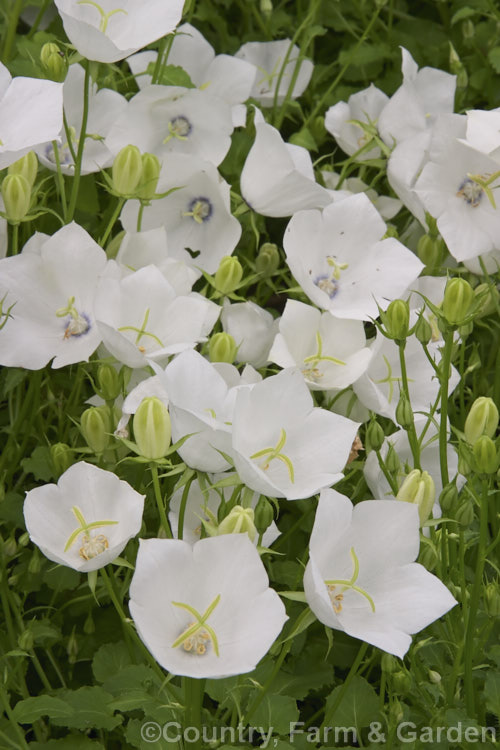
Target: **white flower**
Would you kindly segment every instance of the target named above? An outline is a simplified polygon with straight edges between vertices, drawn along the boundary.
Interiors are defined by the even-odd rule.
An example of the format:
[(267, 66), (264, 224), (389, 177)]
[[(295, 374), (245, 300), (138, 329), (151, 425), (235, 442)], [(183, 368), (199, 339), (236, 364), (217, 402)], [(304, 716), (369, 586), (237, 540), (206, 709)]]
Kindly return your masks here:
[(63, 125), (63, 85), (52, 81), (22, 77), (17, 77), (12, 79), (6, 67), (0, 63), (0, 169), (5, 168), (23, 156), (35, 147), (58, 138)]
[(132, 54), (143, 47), (172, 32), (180, 21), (184, 4), (183, 0), (115, 0), (54, 0), (63, 22), (65, 32), (72, 43), (83, 57), (100, 62), (116, 62)]
[[(243, 45), (236, 53), (236, 57), (251, 63), (256, 67), (255, 76), (251, 96), (266, 107), (273, 106), (275, 99), (278, 105), (282, 104), (290, 86), (300, 52), (299, 48), (295, 45), (291, 46), (291, 41), (286, 39), (277, 41), (263, 42), (249, 42)], [(310, 60), (302, 60), (291, 94), (291, 98), (296, 98), (302, 95), (310, 80), (314, 66)], [(278, 92), (276, 97), (276, 88), (279, 84)], [(287, 55), (288, 59), (285, 66)]]
[[(325, 117), (325, 129), (333, 135), (344, 152), (349, 155), (353, 155), (369, 143), (371, 139), (370, 135), (358, 122), (365, 123), (375, 129), (377, 120), (382, 110), (389, 100), (386, 94), (372, 84), (368, 88), (350, 96), (348, 102), (338, 102), (327, 110)], [(375, 145), (372, 148), (365, 150), (356, 157), (357, 161), (362, 161), (379, 157), (381, 153), (380, 147)]]
[(482, 110), (468, 110), (467, 117), (466, 142), (474, 148), (488, 155), (497, 162), (500, 162), (500, 108), (486, 111)]
[(394, 238), (382, 239), (386, 229), (385, 224), (367, 196), (361, 193), (331, 204), (321, 212), (313, 210), (299, 212), (293, 216), (286, 229), (284, 239), (284, 247), (290, 269), (307, 296), (320, 308), (328, 310), (337, 317), (365, 320), (378, 317), (378, 305), (385, 310), (392, 299), (397, 298), (418, 276), (423, 265), (417, 257)]
[(221, 321), (225, 332), (230, 334), (234, 339), (238, 348), (235, 361), (239, 363), (246, 362), (257, 368), (263, 367), (269, 360), (269, 352), (278, 328), (278, 322), (268, 311), (251, 301), (232, 304), (225, 300), (221, 315)]
[(229, 534), (201, 540), (192, 546), (181, 540), (141, 540), (134, 574), (130, 588), (130, 611), (142, 640), (161, 666), (174, 674), (200, 678), (216, 678), (245, 673), (253, 670), (279, 634), (287, 618), (284, 607), (276, 593), (269, 586), (269, 580), (258, 553), (246, 534)]
[(127, 483), (111, 472), (105, 471), (85, 462), (80, 462), (70, 467), (60, 478), (57, 485), (49, 484), (31, 490), (27, 493), (24, 505), (24, 515), (27, 529), (31, 539), (50, 560), (82, 572), (97, 570), (111, 562), (120, 554), (130, 539), (139, 533), (142, 521), (144, 498)]
[(2, 300), (0, 340), (0, 364), (13, 367), (23, 367), (33, 370), (42, 368), (52, 359), (54, 368), (87, 360), (102, 340), (94, 316), (94, 301), (97, 284), (108, 268), (106, 255), (85, 230), (74, 222), (64, 227), (49, 238), (35, 235), (22, 254), (0, 260), (0, 300)]
[(347, 178), (343, 181), (341, 189), (337, 190), (340, 174), (322, 169), (321, 173), (325, 186), (331, 191), (330, 194), (333, 200), (340, 200), (353, 194), (364, 192), (369, 198), (384, 220), (390, 220), (398, 213), (402, 205), (401, 200), (384, 195), (378, 195), (376, 191), (370, 187), (358, 177), (351, 177)]
[(350, 385), (361, 376), (366, 369), (372, 355), (370, 349), (366, 347), (366, 339), (362, 321), (337, 319), (327, 312), (323, 314), (314, 308), (294, 300), (288, 300), (279, 323), (279, 328), (268, 358), (282, 367), (299, 367), (309, 388), (316, 390), (343, 389)]
[(402, 658), (411, 645), (411, 635), (418, 632), (450, 610), (457, 603), (446, 587), (420, 564), (414, 562), (419, 552), (419, 520), (417, 507), (409, 503), (380, 500), (372, 500), (359, 503), (354, 507), (349, 499), (333, 490), (324, 490), (321, 494), (310, 542), (310, 558), (304, 575), (304, 589), (309, 606), (321, 622)]
[(340, 480), (359, 424), (326, 410), (314, 407), (312, 398), (299, 369), (287, 369), (275, 376), (269, 377), (250, 388), (240, 388), (236, 395), (233, 416), (233, 455), (236, 469), (242, 481), (251, 489), (271, 497), (285, 497), (290, 500), (310, 497), (323, 488)]

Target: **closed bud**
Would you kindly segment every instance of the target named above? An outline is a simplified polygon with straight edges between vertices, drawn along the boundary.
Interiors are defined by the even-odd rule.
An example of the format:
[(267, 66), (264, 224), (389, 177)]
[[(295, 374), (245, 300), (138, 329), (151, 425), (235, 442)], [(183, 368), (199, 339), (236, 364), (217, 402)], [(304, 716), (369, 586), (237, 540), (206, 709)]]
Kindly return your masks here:
[(73, 463), (73, 455), (69, 446), (64, 443), (56, 443), (50, 447), (50, 453), (54, 474), (57, 478), (63, 474)]
[(42, 567), (42, 563), (40, 555), (36, 547), (33, 551), (32, 555), (28, 564), (28, 572), (31, 574), (35, 574), (39, 573)]
[(442, 678), (440, 673), (434, 670), (429, 670), (428, 672), (428, 676), (431, 683), (435, 684), (439, 684), (440, 683)]
[(413, 423), (413, 412), (411, 408), (411, 405), (405, 393), (401, 392), (395, 414), (397, 423), (404, 429), (408, 429)]
[(423, 314), (421, 314), (418, 319), (415, 329), (415, 335), (417, 339), (421, 344), (428, 345), (432, 338), (433, 334), (432, 329), (430, 324)]
[(385, 439), (385, 434), (383, 429), (379, 423), (375, 421), (371, 421), (367, 428), (366, 433), (366, 440), (367, 450), (380, 451)]
[(271, 0), (260, 0), (260, 9), (262, 14), (267, 17), (271, 15), (273, 11), (273, 7), (272, 2)]
[(244, 508), (240, 505), (236, 505), (218, 526), (218, 535), (227, 534), (232, 534), (247, 533), (251, 541), (254, 541), (257, 531), (254, 521), (254, 512), (252, 508)]
[(458, 331), (460, 336), (463, 341), (472, 333), (473, 329), (473, 325), (472, 321), (469, 321), (469, 322), (463, 325), (459, 326)]
[(16, 174), (20, 174), (26, 179), (30, 186), (32, 188), (36, 179), (38, 170), (38, 157), (34, 151), (30, 151), (21, 158), (8, 167), (8, 175)]
[(99, 394), (105, 401), (113, 401), (120, 395), (121, 391), (120, 377), (116, 369), (111, 364), (103, 363), (98, 367), (97, 374), (97, 382)]
[(464, 499), (458, 508), (455, 514), (456, 520), (463, 526), (467, 527), (471, 525), (474, 519), (475, 514), (474, 509), (473, 502), (469, 499)]
[(8, 221), (12, 224), (18, 224), (27, 216), (31, 202), (31, 187), (27, 179), (20, 174), (9, 174), (3, 179), (1, 190), (5, 208), (5, 213)]
[(442, 307), (442, 311), (445, 319), (448, 324), (455, 327), (461, 324), (467, 316), (474, 298), (474, 292), (470, 284), (463, 278), (456, 277), (449, 280), (446, 285)]
[(259, 534), (263, 534), (271, 524), (274, 518), (274, 512), (272, 504), (263, 496), (261, 496), (256, 506), (254, 514), (254, 523)]
[(479, 307), (476, 313), (476, 318), (486, 317), (496, 312), (500, 303), (500, 293), (496, 286), (492, 284), (480, 283), (474, 290), (475, 299), (479, 301)]
[(474, 458), (475, 468), (478, 473), (485, 474), (495, 474), (499, 467), (499, 461), (496, 446), (492, 439), (485, 435), (483, 435), (474, 442), (472, 450)]
[(17, 543), (15, 537), (10, 537), (3, 543), (2, 550), (6, 557), (12, 557), (16, 554), (17, 550)]
[(409, 329), (409, 307), (408, 302), (400, 299), (392, 301), (385, 312), (384, 321), (386, 330), (390, 337), (397, 341), (404, 341), (408, 335)]
[(452, 43), (450, 41), (449, 44), (450, 49), (449, 60), (450, 72), (458, 77), (456, 83), (458, 89), (463, 89), (467, 87), (468, 83), (468, 76), (465, 68)]
[(437, 565), (438, 557), (436, 549), (433, 544), (429, 543), (422, 547), (419, 557), (419, 562), (429, 571), (433, 571)]
[(74, 664), (76, 662), (79, 649), (78, 644), (77, 638), (76, 636), (75, 629), (74, 627), (71, 634), (69, 637), (67, 645), (66, 650), (68, 656), (68, 660), (70, 664)]
[(486, 584), (484, 592), (485, 607), (487, 614), (493, 617), (500, 617), (500, 593), (499, 586), (497, 581)]
[(229, 256), (225, 256), (221, 261), (218, 269), (215, 274), (215, 288), (222, 294), (228, 294), (234, 291), (238, 286), (243, 276), (243, 269), (240, 263), (236, 257)]
[(29, 533), (27, 532), (23, 532), (18, 539), (18, 542), (19, 546), (23, 547), (27, 547), (30, 542)]
[(404, 695), (410, 690), (411, 686), (411, 680), (410, 676), (406, 673), (402, 671), (398, 671), (393, 674), (391, 678), (392, 684), (395, 691), (397, 693)]
[(385, 462), (387, 469), (391, 474), (395, 474), (399, 471), (401, 463), (398, 455), (393, 445), (390, 442)]
[(454, 510), (457, 507), (459, 498), (457, 488), (454, 482), (449, 482), (443, 489), (439, 497), (439, 504), (445, 514), (447, 514)]
[(381, 657), (381, 669), (384, 673), (391, 674), (395, 672), (398, 668), (398, 662), (396, 658), (392, 655), (388, 653), (383, 653)]
[(214, 334), (210, 339), (209, 344), (209, 357), (211, 362), (223, 362), (231, 364), (233, 363), (237, 352), (237, 345), (232, 335), (224, 332)]
[(439, 267), (441, 264), (444, 256), (445, 248), (442, 238), (433, 236), (426, 234), (419, 238), (417, 249), (417, 255), (427, 268), (433, 269)]
[(400, 488), (396, 499), (418, 505), (419, 517), (421, 526), (429, 518), (432, 510), (435, 498), (435, 486), (434, 481), (428, 472), (415, 469), (408, 474)]
[(404, 717), (404, 712), (403, 707), (400, 701), (397, 698), (392, 701), (389, 708), (389, 712), (391, 723), (397, 725), (401, 723)]
[(88, 445), (94, 453), (101, 454), (109, 445), (112, 427), (108, 409), (103, 406), (98, 407), (91, 407), (84, 411), (81, 417), (81, 432)]
[(158, 182), (160, 174), (161, 164), (158, 158), (154, 154), (148, 153), (142, 154), (142, 174), (136, 193), (137, 197), (141, 200), (146, 201), (151, 201), (155, 196)]
[(164, 403), (157, 397), (148, 397), (143, 399), (134, 416), (133, 423), (134, 436), (140, 455), (150, 460), (162, 459), (167, 453), (171, 442), (171, 422), (168, 410)]
[(469, 444), (474, 444), (483, 434), (492, 439), (496, 432), (499, 421), (499, 413), (495, 404), (491, 398), (482, 396), (476, 399), (473, 404), (466, 419), (464, 430), (466, 439)]
[(474, 38), (475, 34), (475, 25), (472, 20), (469, 18), (464, 20), (461, 27), (464, 40), (470, 40)]
[(85, 621), (83, 626), (83, 630), (86, 635), (90, 635), (94, 633), (96, 629), (95, 627), (95, 623), (93, 619), (92, 614), (90, 611)]
[(266, 243), (261, 246), (256, 259), (256, 272), (266, 277), (270, 276), (278, 270), (280, 263), (280, 257), (277, 245), (270, 243)]
[(58, 82), (64, 81), (68, 70), (68, 65), (64, 54), (60, 49), (57, 44), (50, 42), (43, 45), (40, 54), (40, 61), (45, 72), (51, 80)]
[(114, 161), (112, 167), (112, 181), (114, 191), (119, 195), (125, 197), (135, 196), (137, 188), (140, 182), (142, 174), (142, 157), (139, 149), (133, 145), (128, 145), (119, 152)]
[(18, 647), (24, 651), (29, 652), (33, 649), (34, 643), (34, 637), (32, 631), (26, 628), (18, 637)]
[(397, 227), (394, 225), (390, 223), (386, 225), (386, 231), (383, 237), (385, 239), (389, 238), (393, 238), (398, 239), (399, 237), (399, 233)]

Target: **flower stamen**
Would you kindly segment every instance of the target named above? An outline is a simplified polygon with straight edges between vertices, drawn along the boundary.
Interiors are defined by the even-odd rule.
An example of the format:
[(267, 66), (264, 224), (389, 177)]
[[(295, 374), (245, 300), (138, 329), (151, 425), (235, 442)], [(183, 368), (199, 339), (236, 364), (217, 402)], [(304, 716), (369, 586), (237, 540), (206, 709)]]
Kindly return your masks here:
[[(330, 600), (335, 613), (338, 614), (342, 609), (343, 594), (347, 590), (353, 590), (366, 598), (370, 605), (372, 612), (375, 612), (375, 605), (371, 596), (363, 589), (355, 584), (359, 575), (359, 562), (353, 546), (350, 550), (351, 558), (353, 562), (353, 573), (350, 580), (338, 579), (325, 580)], [(334, 594), (337, 585), (342, 587), (341, 592)]]
[(282, 453), (281, 451), (286, 442), (286, 431), (282, 428), (280, 432), (280, 437), (275, 447), (269, 447), (258, 451), (249, 457), (252, 459), (260, 458), (265, 456), (266, 460), (259, 466), (264, 471), (268, 470), (272, 460), (281, 460), (287, 467), (291, 482), (294, 483), (294, 469), (293, 464), (289, 457)]
[(219, 593), (214, 599), (202, 615), (193, 607), (187, 604), (180, 602), (172, 602), (173, 605), (187, 611), (194, 617), (194, 621), (188, 625), (187, 629), (174, 641), (171, 648), (176, 648), (182, 645), (185, 651), (199, 655), (204, 655), (207, 650), (207, 641), (211, 641), (215, 654), (219, 657), (219, 649), (218, 640), (215, 632), (212, 627), (208, 625), (207, 620), (220, 602), (221, 596)]
[(101, 17), (99, 29), (102, 33), (106, 33), (109, 20), (112, 16), (118, 13), (123, 13), (127, 15), (129, 14), (126, 10), (119, 8), (112, 10), (107, 13), (102, 8), (98, 3), (93, 0), (78, 0), (77, 5), (89, 5), (97, 9)]

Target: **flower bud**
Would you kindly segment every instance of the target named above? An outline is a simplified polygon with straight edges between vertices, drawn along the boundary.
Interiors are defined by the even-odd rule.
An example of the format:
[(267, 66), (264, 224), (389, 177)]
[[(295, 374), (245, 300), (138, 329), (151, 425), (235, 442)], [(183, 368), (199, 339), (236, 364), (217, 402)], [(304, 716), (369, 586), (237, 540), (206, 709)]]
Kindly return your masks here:
[(475, 34), (475, 25), (469, 17), (468, 19), (464, 20), (461, 27), (462, 33), (464, 40), (470, 40), (474, 38)]
[(386, 457), (385, 462), (387, 469), (391, 474), (395, 474), (399, 471), (401, 463), (398, 455), (392, 443), (389, 443), (388, 451)]
[(424, 263), (426, 267), (432, 269), (440, 266), (443, 259), (445, 247), (442, 238), (434, 237), (427, 234), (419, 238), (417, 249), (417, 254), (420, 260)]
[(471, 525), (474, 519), (475, 512), (474, 511), (474, 505), (470, 499), (464, 499), (462, 503), (459, 506), (455, 514), (455, 518), (461, 525), (466, 527)]
[(272, 2), (271, 0), (260, 0), (260, 10), (263, 15), (267, 17), (271, 15), (273, 11), (273, 7)]
[(164, 403), (157, 397), (148, 397), (143, 399), (134, 416), (133, 423), (134, 436), (140, 455), (151, 460), (161, 459), (167, 454), (171, 441), (171, 422), (168, 410)]
[(26, 629), (18, 636), (18, 644), (19, 648), (23, 650), (28, 652), (32, 650), (34, 645), (34, 638), (33, 633), (30, 629)]
[(495, 474), (498, 468), (499, 462), (495, 443), (486, 434), (477, 439), (473, 445), (473, 452), (475, 467), (478, 473), (487, 474)]
[(395, 414), (397, 423), (404, 429), (408, 429), (413, 423), (413, 412), (409, 401), (405, 393), (402, 391), (397, 405)]
[(398, 662), (394, 656), (388, 653), (383, 653), (381, 657), (381, 670), (386, 673), (391, 674), (395, 672), (398, 668)]
[(395, 692), (399, 694), (404, 695), (410, 690), (411, 686), (411, 680), (410, 676), (406, 673), (402, 671), (398, 671), (392, 675), (391, 681)]
[(142, 154), (142, 174), (136, 193), (137, 197), (144, 201), (151, 201), (155, 195), (160, 174), (161, 164), (158, 158), (154, 154), (148, 153)]
[(58, 82), (64, 81), (68, 70), (68, 65), (64, 54), (55, 43), (50, 42), (43, 45), (40, 54), (40, 59), (44, 70), (51, 80)]
[(483, 318), (495, 313), (500, 303), (500, 293), (496, 286), (492, 284), (481, 283), (473, 289), (476, 300), (479, 300), (479, 308), (476, 314), (476, 318)]
[(68, 660), (70, 664), (74, 664), (76, 662), (79, 649), (78, 644), (77, 638), (76, 636), (75, 629), (74, 627), (71, 634), (69, 637), (67, 645), (66, 650), (68, 656)]
[(451, 73), (457, 76), (456, 84), (457, 89), (465, 89), (468, 84), (468, 75), (463, 63), (451, 42), (449, 42), (450, 51), (449, 58), (449, 68)]
[(390, 337), (397, 341), (402, 341), (406, 339), (409, 331), (409, 307), (408, 302), (400, 299), (396, 299), (391, 302), (386, 311), (384, 317), (385, 328)]
[(270, 243), (264, 243), (261, 247), (257, 256), (255, 265), (257, 273), (267, 277), (275, 273), (279, 267), (280, 263), (280, 257), (277, 245)]
[(443, 489), (439, 497), (439, 504), (445, 514), (446, 514), (453, 510), (457, 507), (459, 498), (457, 488), (455, 482), (449, 482)]
[(254, 512), (252, 508), (244, 508), (240, 505), (236, 505), (218, 526), (218, 534), (230, 534), (247, 533), (251, 541), (254, 541), (257, 531), (254, 521)]
[(380, 451), (385, 439), (385, 434), (383, 429), (377, 421), (373, 420), (368, 426), (366, 432), (366, 438), (367, 450)]
[(466, 317), (474, 298), (474, 292), (470, 284), (463, 278), (456, 277), (449, 280), (446, 285), (442, 307), (442, 312), (447, 323), (452, 326), (459, 326)]
[(415, 329), (415, 336), (421, 344), (428, 345), (432, 338), (432, 329), (430, 324), (423, 314), (421, 314), (418, 319)]
[(73, 463), (73, 455), (70, 448), (67, 444), (59, 442), (50, 447), (50, 453), (54, 474), (57, 478), (63, 474)]
[(108, 407), (101, 406), (99, 407), (91, 407), (84, 411), (81, 417), (81, 432), (88, 445), (94, 453), (101, 454), (109, 445), (112, 428)]
[(7, 220), (12, 224), (19, 224), (25, 217), (29, 210), (31, 202), (31, 187), (27, 179), (20, 174), (10, 174), (5, 177), (2, 183), (1, 191), (4, 203)]
[(15, 537), (10, 537), (6, 540), (5, 540), (2, 546), (2, 551), (6, 557), (12, 557), (16, 554), (17, 550), (17, 543)]
[[(392, 701), (389, 707), (389, 714), (391, 725), (397, 725), (401, 723), (404, 717), (404, 710), (402, 705), (400, 701), (396, 698), (392, 700)], [(405, 684), (408, 684), (408, 691), (411, 684), (409, 681), (405, 681)]]
[(21, 158), (8, 167), (8, 175), (19, 174), (21, 175), (26, 179), (30, 186), (32, 188), (36, 179), (38, 170), (38, 157), (34, 151), (30, 151)]
[(114, 401), (121, 392), (121, 387), (119, 375), (116, 369), (111, 364), (103, 363), (98, 367), (97, 374), (97, 382), (100, 396), (106, 401)]
[(39, 573), (42, 567), (42, 562), (39, 551), (35, 548), (32, 554), (28, 564), (28, 572), (31, 574), (35, 574)]
[(440, 683), (442, 679), (441, 674), (434, 670), (429, 670), (428, 672), (428, 676), (431, 683), (435, 684), (439, 684)]
[(209, 357), (211, 362), (223, 362), (231, 364), (234, 362), (237, 351), (237, 345), (232, 335), (224, 332), (215, 333), (210, 339), (209, 344)]
[(499, 421), (499, 413), (495, 404), (491, 398), (482, 396), (476, 399), (473, 404), (466, 419), (464, 430), (466, 439), (469, 444), (474, 444), (483, 434), (492, 439), (496, 432)]
[(497, 581), (492, 581), (486, 585), (484, 592), (485, 607), (487, 614), (493, 617), (500, 617), (500, 593), (499, 586)]
[(239, 284), (243, 276), (243, 269), (239, 261), (236, 257), (229, 256), (225, 256), (221, 261), (218, 269), (215, 274), (215, 287), (221, 294), (228, 294), (234, 291)]
[(112, 181), (114, 191), (119, 195), (125, 197), (135, 196), (137, 188), (140, 182), (142, 174), (142, 159), (140, 151), (135, 145), (129, 145), (121, 149), (114, 161), (112, 167)]
[(398, 492), (397, 499), (403, 501), (412, 503), (418, 506), (420, 522), (420, 526), (430, 517), (435, 498), (435, 485), (431, 476), (425, 471), (415, 469), (408, 474)]
[(419, 556), (419, 561), (428, 571), (432, 572), (436, 566), (438, 559), (436, 548), (435, 548), (434, 544), (429, 543), (424, 545)]
[(272, 504), (263, 496), (261, 496), (256, 506), (254, 514), (254, 520), (256, 528), (259, 534), (263, 534), (271, 524), (274, 518), (274, 512)]
[(90, 611), (85, 621), (83, 626), (83, 630), (85, 634), (90, 635), (94, 633), (96, 629), (95, 627), (95, 623), (93, 619), (92, 614)]
[(27, 547), (30, 542), (29, 532), (25, 532), (18, 537), (18, 542), (19, 546), (23, 547)]

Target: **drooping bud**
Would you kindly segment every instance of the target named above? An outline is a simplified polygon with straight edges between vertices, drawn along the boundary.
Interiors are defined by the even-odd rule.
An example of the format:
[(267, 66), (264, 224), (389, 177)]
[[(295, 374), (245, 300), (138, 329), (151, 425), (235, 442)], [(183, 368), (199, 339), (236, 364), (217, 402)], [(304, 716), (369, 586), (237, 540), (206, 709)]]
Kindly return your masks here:
[(35, 575), (41, 571), (42, 565), (42, 560), (39, 552), (37, 548), (35, 548), (32, 554), (28, 564), (28, 572)]
[(140, 150), (134, 145), (130, 144), (121, 149), (114, 161), (112, 167), (112, 181), (114, 191), (119, 195), (125, 197), (135, 196), (142, 174), (142, 158)]
[(409, 307), (408, 302), (400, 299), (396, 299), (391, 302), (386, 311), (384, 317), (385, 328), (390, 337), (397, 341), (404, 341), (408, 335), (409, 329)]
[(474, 292), (470, 284), (463, 278), (456, 277), (448, 280), (445, 290), (442, 306), (442, 311), (447, 323), (452, 326), (457, 326), (461, 324), (467, 316), (474, 298)]
[(36, 179), (38, 170), (38, 157), (34, 151), (30, 151), (21, 158), (8, 167), (8, 175), (21, 174), (26, 179), (30, 186), (32, 188)]
[(156, 155), (149, 153), (144, 153), (142, 156), (142, 174), (136, 193), (137, 197), (144, 201), (151, 201), (155, 196), (161, 169), (161, 163)]
[(84, 411), (81, 417), (81, 432), (88, 445), (96, 454), (100, 454), (109, 447), (110, 439), (110, 435), (112, 428), (109, 411), (104, 405), (99, 407), (91, 407)]
[(261, 496), (256, 506), (254, 514), (254, 520), (256, 528), (259, 534), (263, 534), (271, 524), (274, 518), (274, 511), (270, 502), (263, 496)]
[(40, 54), (40, 59), (43, 69), (50, 79), (57, 82), (61, 82), (65, 80), (68, 69), (68, 65), (64, 54), (56, 44), (52, 42), (48, 42), (42, 46)]
[(162, 459), (167, 453), (171, 442), (171, 422), (168, 410), (164, 403), (157, 397), (148, 397), (143, 399), (134, 416), (133, 423), (134, 436), (140, 455), (150, 460)]
[(233, 363), (237, 352), (237, 345), (232, 335), (224, 332), (215, 333), (210, 339), (209, 344), (209, 357), (211, 362), (223, 362), (231, 364)]
[(118, 372), (111, 364), (103, 363), (98, 367), (97, 374), (97, 382), (100, 396), (106, 401), (114, 401), (121, 392), (120, 378)]
[(436, 494), (434, 481), (428, 472), (415, 469), (408, 474), (400, 488), (397, 495), (397, 499), (403, 501), (416, 504), (419, 511), (420, 525), (423, 525), (430, 516), (434, 503)]
[(222, 294), (228, 294), (234, 291), (238, 286), (243, 276), (243, 269), (239, 260), (235, 257), (229, 256), (225, 256), (221, 261), (218, 269), (215, 274), (215, 288)]
[(257, 256), (255, 266), (256, 264), (256, 271), (266, 277), (268, 277), (275, 273), (279, 267), (280, 263), (280, 258), (277, 245), (270, 243), (264, 243), (261, 247)]
[(18, 224), (27, 216), (31, 202), (31, 187), (27, 179), (20, 174), (9, 174), (3, 179), (1, 191), (4, 203), (7, 220), (12, 224)]
[(462, 33), (464, 40), (470, 40), (474, 38), (475, 34), (475, 25), (469, 17), (468, 19), (464, 20), (461, 27)]
[(75, 664), (79, 650), (78, 641), (76, 635), (76, 629), (74, 626), (71, 633), (69, 637), (67, 645), (66, 650), (68, 656), (68, 660), (70, 664)]
[(372, 420), (368, 426), (366, 432), (366, 444), (368, 452), (371, 450), (378, 451), (381, 449), (385, 439), (385, 434), (383, 429), (379, 423), (375, 420)]
[(494, 442), (486, 435), (482, 435), (473, 443), (473, 453), (476, 470), (480, 473), (485, 474), (495, 474), (499, 466), (499, 461), (496, 447)]
[(254, 541), (257, 531), (254, 521), (254, 510), (251, 508), (244, 508), (240, 505), (236, 505), (218, 526), (218, 534), (230, 534), (247, 533), (251, 541)]
[(410, 676), (406, 673), (402, 671), (398, 671), (393, 674), (391, 678), (392, 684), (395, 692), (399, 694), (404, 695), (410, 690), (411, 686), (411, 680)]
[(70, 448), (67, 444), (59, 442), (50, 447), (50, 452), (54, 473), (57, 478), (63, 474), (73, 463), (73, 455)]
[(473, 404), (466, 419), (464, 430), (466, 439), (469, 444), (475, 443), (483, 434), (490, 438), (494, 438), (499, 422), (499, 413), (495, 404), (491, 398), (482, 396), (476, 399)]
[(397, 405), (395, 414), (397, 423), (404, 429), (408, 429), (413, 423), (413, 412), (411, 408), (411, 405), (404, 391), (402, 391)]

